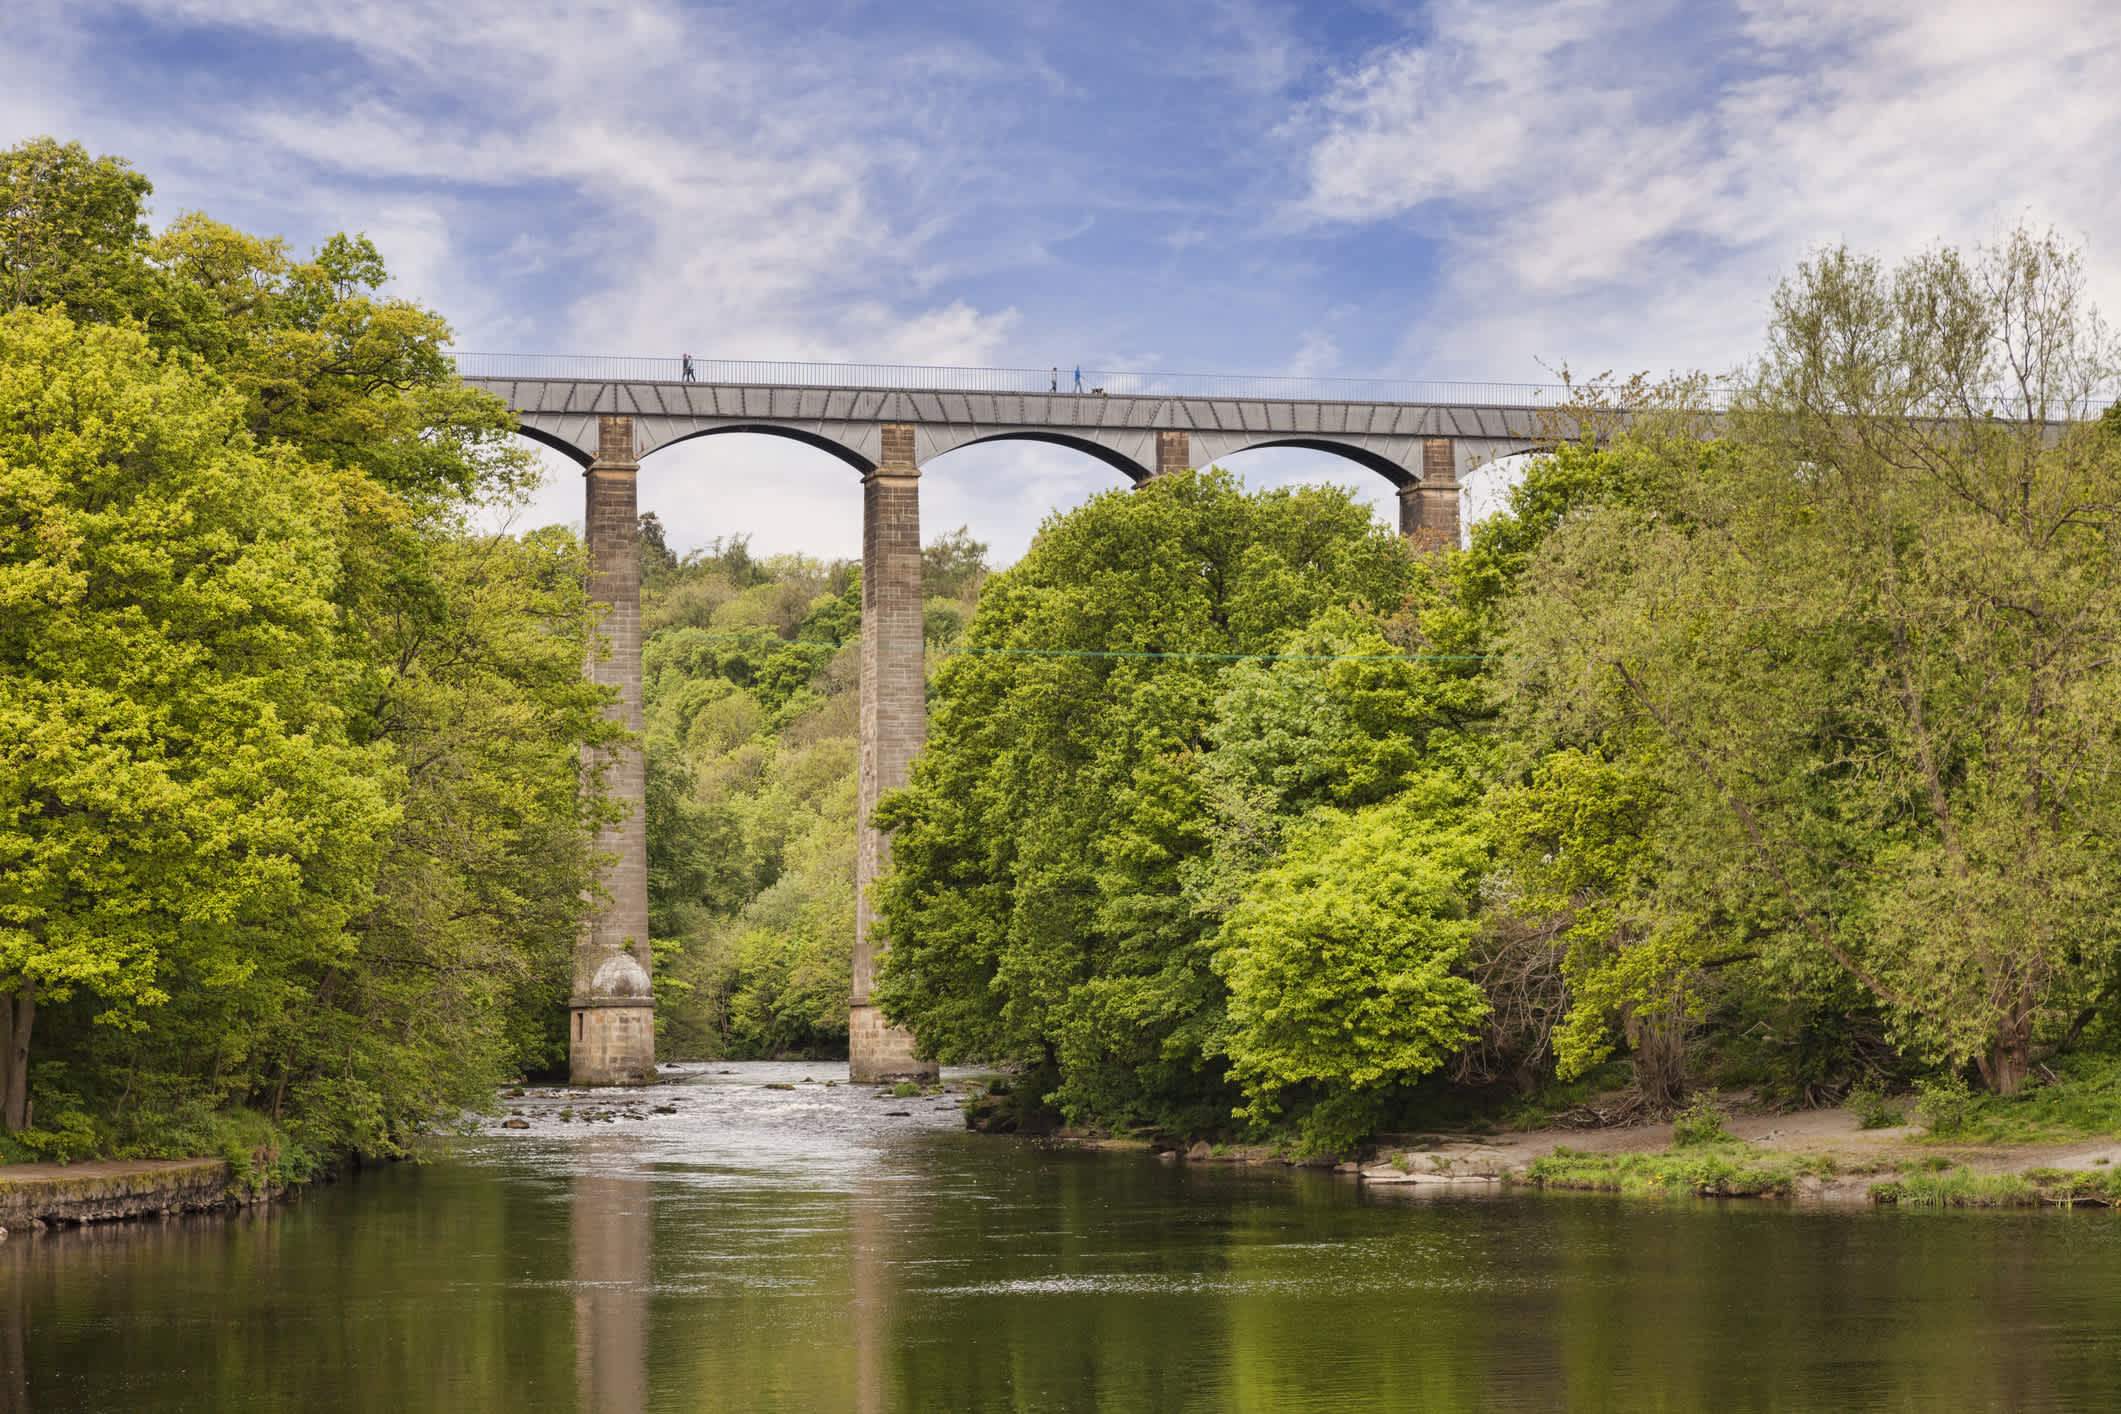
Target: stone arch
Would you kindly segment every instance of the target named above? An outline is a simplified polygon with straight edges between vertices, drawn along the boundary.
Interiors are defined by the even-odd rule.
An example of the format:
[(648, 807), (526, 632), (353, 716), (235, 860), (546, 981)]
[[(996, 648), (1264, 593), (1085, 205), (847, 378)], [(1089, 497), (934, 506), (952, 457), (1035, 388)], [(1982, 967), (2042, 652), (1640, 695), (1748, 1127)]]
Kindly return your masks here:
[[(1420, 478), (1402, 464), (1378, 452), (1344, 441), (1326, 437), (1290, 436), (1269, 436), (1261, 439), (1218, 449), (1216, 458), (1253, 450), (1288, 448), (1324, 452), (1352, 462), (1383, 477), (1396, 488), (1404, 489), (1419, 483)], [(1419, 443), (1415, 443), (1413, 456), (1420, 457)]]
[(822, 433), (785, 423), (760, 421), (725, 423), (687, 432), (660, 443), (642, 455), (647, 455), (681, 443), (727, 433), (754, 433), (787, 439), (821, 450), (850, 466), (864, 476), (875, 470), (877, 463), (857, 449)]
[(1083, 453), (1118, 471), (1138, 485), (1151, 479), (1151, 471), (1136, 459), (1088, 437), (1043, 429), (1010, 429), (972, 438), (956, 444), (947, 450), (954, 450), (965, 447), (1010, 441), (1028, 441), (1059, 446)]
[(526, 422), (519, 422), (516, 431), (522, 436), (536, 444), (556, 452), (585, 469), (595, 461), (594, 455), (585, 451), (571, 440)]

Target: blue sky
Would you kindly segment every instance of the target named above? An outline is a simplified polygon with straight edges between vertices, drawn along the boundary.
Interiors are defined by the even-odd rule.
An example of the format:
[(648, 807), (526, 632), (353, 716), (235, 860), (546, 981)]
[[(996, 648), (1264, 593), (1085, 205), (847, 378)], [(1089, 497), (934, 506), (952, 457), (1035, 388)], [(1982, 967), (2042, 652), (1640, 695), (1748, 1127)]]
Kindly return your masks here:
[[(13, 0), (0, 14), (0, 142), (47, 132), (129, 157), (155, 181), (158, 219), (192, 208), (308, 246), (340, 228), (371, 233), (408, 294), (448, 314), (465, 349), (970, 364), (1544, 381), (1549, 367), (1725, 371), (1756, 347), (1774, 282), (1811, 248), (1843, 240), (1894, 257), (1940, 241), (1971, 245), (2026, 217), (2086, 244), (2096, 292), (2117, 307), (2121, 39), (2102, 4), (1935, 0), (1308, 4), (1199, 0), (1017, 5), (987, 3), (551, 4), (528, 0)], [(859, 488), (842, 464), (783, 441), (737, 436), (684, 444), (646, 463), (642, 496), (686, 546), (742, 530), (763, 550), (858, 551)], [(1044, 515), (1115, 483), (1102, 465), (1057, 448), (1002, 444), (951, 453), (924, 472), (924, 521), (931, 532), (967, 523), (1012, 559)], [(1386, 503), (1383, 483), (1327, 457), (1258, 451), (1230, 463), (1256, 484), (1332, 478)], [(578, 477), (558, 464), (530, 519), (578, 518)]]

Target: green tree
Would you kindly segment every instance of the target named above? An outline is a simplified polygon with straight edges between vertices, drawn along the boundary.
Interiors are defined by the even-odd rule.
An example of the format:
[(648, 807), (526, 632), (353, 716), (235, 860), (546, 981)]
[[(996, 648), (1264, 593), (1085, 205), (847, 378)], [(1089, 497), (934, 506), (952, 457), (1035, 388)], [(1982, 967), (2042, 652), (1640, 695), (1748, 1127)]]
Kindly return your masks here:
[(148, 235), (143, 205), (152, 185), (120, 157), (91, 158), (82, 145), (41, 137), (0, 152), (0, 311), (62, 305), (80, 323), (145, 317), (158, 302), (155, 278), (142, 253)]
[(1235, 1097), (1211, 1051), (1226, 1002), (1202, 915), (1185, 885), (1185, 865), (1211, 844), (1202, 758), (1211, 751), (1215, 704), (1234, 655), (1269, 653), (1328, 608), (1356, 603), (1398, 605), (1410, 578), (1406, 550), (1345, 491), (1319, 488), (1247, 494), (1225, 473), (1173, 475), (1047, 521), (1026, 558), (988, 582), (965, 638), (973, 652), (948, 660), (934, 682), (930, 739), (907, 790), (884, 803), (879, 818), (893, 831), (893, 870), (879, 886), (880, 912), (892, 943), (877, 996), (939, 1059), (1016, 1054), (1042, 1065), (1055, 1102), (1075, 1114), (1208, 1126), (1223, 1122)]
[(263, 1036), (252, 1097), (319, 1149), (390, 1153), (433, 1121), (485, 1103), (495, 1082), (523, 1069), (563, 1064), (565, 1007), (584, 904), (597, 885), (592, 832), (614, 809), (581, 773), (581, 748), (614, 742), (620, 730), (603, 712), (609, 696), (581, 674), (596, 620), (584, 589), (585, 556), (578, 538), (556, 527), (522, 536), (476, 535), (460, 524), (452, 534), (433, 528), (422, 565), (437, 603), (416, 625), (369, 622), (367, 639), (391, 652), (377, 695), (367, 700), (366, 737), (391, 763), (396, 820), (383, 839), (366, 905), (349, 920), (341, 950), (328, 967), (295, 975), (300, 998)]
[(1478, 922), (1476, 887), (1490, 849), (1470, 811), (1465, 779), (1447, 774), (1364, 810), (1321, 810), (1302, 823), (1284, 856), (1250, 878), (1215, 939), (1214, 967), (1229, 987), (1227, 1027), (1218, 1042), (1247, 1098), (1242, 1114), (1262, 1125), (1280, 1112), (1285, 1091), (1307, 1087), (1315, 1097), (1302, 1125), (1305, 1146), (1313, 1152), (1346, 1149), (1371, 1132), (1391, 1092), (1434, 1069), (1471, 1038), (1488, 1005), (1477, 984), (1456, 973)]
[[(229, 457), (261, 460), (287, 483), (255, 515), (295, 502), (322, 530), (287, 534), (286, 555), (314, 555), (314, 573), (273, 576), (239, 533), (167, 509), (210, 504), (189, 489), (190, 464), (161, 460), (162, 433), (112, 451), (130, 480), (87, 509), (117, 549), (71, 546), (61, 516), (21, 515), (15, 550), (27, 565), (84, 565), (87, 578), (170, 573), (191, 584), (224, 576), (230, 605), (254, 601), (262, 634), (291, 592), (321, 594), (319, 663), (292, 639), (282, 679), (299, 704), (258, 709), (256, 730), (351, 754), (366, 784), (318, 811), (269, 892), (227, 867), (212, 880), (302, 919), (276, 932), (251, 919), (241, 965), (195, 966), (175, 944), (136, 948), (137, 965), (41, 992), (39, 1105), (71, 1116), (67, 1145), (161, 1149), (211, 1141), (211, 1115), (223, 1104), (253, 1104), (315, 1148), (395, 1149), (409, 1133), (454, 1113), (519, 1064), (550, 1059), (567, 954), (591, 883), (588, 828), (607, 812), (596, 781), (581, 778), (580, 748), (613, 736), (579, 670), (591, 627), (578, 544), (562, 531), (517, 538), (474, 534), (472, 508), (520, 498), (535, 472), (502, 404), (461, 384), (445, 354), (449, 329), (431, 312), (389, 295), (382, 256), (362, 237), (335, 236), (308, 257), (193, 214), (149, 238), (143, 220), (147, 183), (120, 163), (40, 140), (0, 155), (9, 298), (112, 327), (80, 338), (122, 337), (143, 378), (191, 378), (210, 404)], [(37, 391), (42, 374), (10, 387), (4, 415), (48, 423), (53, 455), (107, 435), (97, 396), (116, 401), (142, 427), (177, 403), (119, 383), (63, 406)], [(306, 801), (243, 738), (186, 737), (186, 769), (244, 781), (295, 811)], [(149, 622), (185, 663), (216, 664), (216, 624), (167, 613)], [(76, 605), (84, 639), (134, 633), (144, 609), (115, 594)], [(357, 815), (380, 801), (365, 854), (331, 851), (339, 815)], [(51, 729), (99, 740), (91, 703), (77, 695), (53, 706)], [(108, 906), (158, 916), (152, 878), (114, 881)], [(231, 849), (269, 869), (267, 847), (189, 835), (200, 871)], [(204, 713), (225, 691), (171, 680)], [(180, 940), (221, 956), (205, 927), (179, 928)], [(185, 413), (185, 437), (204, 438), (202, 417)]]
[[(1560, 526), (1526, 576), (1515, 634), (1520, 685), (1559, 738), (1585, 740), (1632, 724), (1655, 738), (1663, 852), (1756, 938), (1781, 945), (1784, 968), (1838, 968), (1880, 1001), (1902, 1046), (1939, 1062), (1977, 1062), (1991, 1087), (2007, 1095), (2022, 1085), (2038, 1040), (2057, 1036), (2114, 975), (2115, 882), (2107, 844), (2117, 828), (2117, 643), (2121, 636), (2111, 544), (2121, 492), (2121, 448), (2090, 418), (2116, 367), (2112, 347), (2083, 300), (2080, 260), (2053, 240), (2018, 231), (1974, 260), (1940, 250), (1891, 271), (1841, 249), (1808, 261), (1777, 295), (1769, 351), (1728, 420), (1723, 454), (1705, 476), (1671, 476), (1665, 506), (1601, 508)], [(1674, 469), (1703, 465), (1691, 437), (1644, 433), (1636, 445)]]
[(282, 449), (259, 449), (241, 424), (241, 401), (122, 328), (80, 328), (58, 312), (18, 310), (0, 319), (0, 577), (0, 967), (8, 1028), (0, 1049), (0, 1118), (11, 1132), (27, 1124), (27, 1059), (38, 1000), (91, 996), (102, 1023), (138, 1029), (177, 987), (192, 988), (226, 1013), (271, 1009), (289, 971), (337, 953), (344, 924), (365, 899), (376, 837), (392, 823), (379, 754), (348, 742), (333, 597), (338, 577), (339, 477)]

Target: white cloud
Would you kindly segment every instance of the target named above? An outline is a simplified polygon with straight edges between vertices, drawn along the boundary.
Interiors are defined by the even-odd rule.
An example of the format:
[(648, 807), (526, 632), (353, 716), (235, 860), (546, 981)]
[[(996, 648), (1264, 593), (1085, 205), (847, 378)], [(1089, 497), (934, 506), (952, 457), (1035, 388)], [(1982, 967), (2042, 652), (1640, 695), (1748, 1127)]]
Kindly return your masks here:
[[(1318, 224), (1407, 220), (1441, 244), (1443, 267), (1428, 315), (1409, 331), (1403, 359), (1443, 375), (1513, 375), (1539, 357), (1627, 368), (1730, 367), (1756, 346), (1773, 284), (1813, 247), (1843, 241), (1896, 258), (1938, 241), (1976, 244), (2023, 215), (2079, 237), (2116, 230), (2121, 197), (2105, 178), (2121, 127), (2109, 77), (2121, 67), (2121, 43), (2107, 6), (2087, 0), (1999, 7), (1984, 0), (1750, 2), (1719, 18), (1706, 8), (1573, 0), (1509, 8), (1446, 0), (1424, 40), (1367, 56), (1295, 123), (1311, 133), (1302, 212)], [(2112, 307), (2116, 261), (2095, 247), (2092, 261)]]
[[(400, 288), (451, 313), (468, 345), (521, 340), (534, 325), (541, 343), (592, 352), (693, 350), (744, 358), (988, 358), (1015, 315), (923, 293), (915, 265), (936, 266), (920, 230), (878, 195), (933, 158), (931, 102), (890, 103), (845, 82), (856, 56), (845, 39), (815, 25), (772, 25), (747, 10), (687, 11), (672, 3), (584, 4), (490, 0), (414, 5), (365, 0), (319, 7), (304, 0), (105, 0), (67, 8), (39, 4), (39, 31), (62, 35), (85, 20), (170, 24), (306, 47), (346, 76), (314, 94), (274, 86), (173, 112), (149, 104), (111, 136), (145, 169), (208, 195), (182, 203), (226, 211), (232, 174), (266, 188), (282, 225), (364, 225), (384, 242)], [(895, 81), (910, 99), (917, 85), (998, 65), (955, 43), (894, 57)], [(509, 204), (568, 203), (571, 228), (557, 248), (539, 232), (493, 232), (493, 214)], [(482, 267), (480, 245), (501, 245), (512, 254)], [(556, 298), (548, 283), (569, 274), (577, 284)], [(514, 253), (542, 240), (535, 264)]]

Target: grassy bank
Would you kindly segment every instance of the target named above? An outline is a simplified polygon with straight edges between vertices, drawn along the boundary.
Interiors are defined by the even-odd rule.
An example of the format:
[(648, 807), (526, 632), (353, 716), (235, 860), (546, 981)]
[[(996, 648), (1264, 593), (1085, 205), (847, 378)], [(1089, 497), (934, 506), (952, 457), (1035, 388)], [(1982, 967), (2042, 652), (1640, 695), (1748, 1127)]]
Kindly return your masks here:
[(1526, 1165), (1507, 1181), (1531, 1187), (1655, 1196), (1678, 1193), (1712, 1197), (1782, 1197), (1794, 1195), (1808, 1178), (1810, 1191), (1823, 1192), (1831, 1185), (1849, 1198), (1866, 1197), (1873, 1203), (1936, 1208), (1995, 1208), (2087, 1205), (2121, 1207), (2121, 1172), (2113, 1169), (2074, 1170), (2044, 1167), (2021, 1171), (1981, 1171), (1939, 1158), (1881, 1166), (1894, 1176), (1859, 1187), (1855, 1183), (1879, 1170), (1847, 1167), (1833, 1155), (1779, 1153), (1736, 1142), (1645, 1152), (1586, 1154), (1562, 1147)]
[(1747, 1145), (1733, 1144), (1676, 1149), (1658, 1153), (1585, 1154), (1563, 1147), (1533, 1162), (1513, 1181), (1538, 1187), (1648, 1195), (1690, 1193), (1706, 1196), (1785, 1196), (1793, 1192), (1798, 1174), (1816, 1170), (1820, 1161), (1785, 1155), (1764, 1156)]
[(1944, 1169), (1926, 1169), (1871, 1186), (1870, 1199), (1877, 1203), (1946, 1208), (1987, 1208), (2088, 1205), (2100, 1206), (2121, 1203), (2121, 1172), (2042, 1168), (2024, 1172), (1976, 1172), (1962, 1165)]

